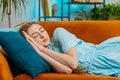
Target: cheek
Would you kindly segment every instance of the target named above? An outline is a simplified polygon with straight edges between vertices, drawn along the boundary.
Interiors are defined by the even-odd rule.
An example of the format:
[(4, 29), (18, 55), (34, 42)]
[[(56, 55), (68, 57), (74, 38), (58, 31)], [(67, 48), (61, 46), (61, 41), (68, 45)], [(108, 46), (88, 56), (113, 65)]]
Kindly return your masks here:
[(36, 38), (35, 40), (38, 44), (42, 44), (42, 42), (40, 38)]
[(47, 32), (46, 34), (47, 38), (50, 38)]

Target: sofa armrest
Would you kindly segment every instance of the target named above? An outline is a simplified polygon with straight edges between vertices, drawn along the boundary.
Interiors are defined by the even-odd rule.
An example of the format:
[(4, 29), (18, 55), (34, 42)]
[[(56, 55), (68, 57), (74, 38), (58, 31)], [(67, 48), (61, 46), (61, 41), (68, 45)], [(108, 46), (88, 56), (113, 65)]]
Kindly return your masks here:
[(13, 80), (13, 77), (11, 72), (7, 61), (4, 55), (3, 56), (3, 52), (0, 48), (0, 80)]

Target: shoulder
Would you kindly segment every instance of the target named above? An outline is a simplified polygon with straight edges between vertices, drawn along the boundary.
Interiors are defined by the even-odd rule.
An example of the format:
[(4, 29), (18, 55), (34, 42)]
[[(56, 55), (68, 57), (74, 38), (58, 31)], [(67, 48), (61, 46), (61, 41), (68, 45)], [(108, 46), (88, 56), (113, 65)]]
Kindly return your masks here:
[(54, 35), (58, 36), (56, 35), (63, 35), (61, 36), (66, 35), (71, 33), (69, 32), (65, 29), (61, 27), (59, 27), (54, 30)]
[(65, 29), (61, 27), (59, 27), (55, 29), (53, 34), (53, 38), (56, 40), (58, 40), (62, 39), (66, 36), (68, 36), (69, 32)]
[(55, 29), (54, 32), (55, 33), (61, 33), (67, 30), (63, 29), (65, 28), (59, 27)]

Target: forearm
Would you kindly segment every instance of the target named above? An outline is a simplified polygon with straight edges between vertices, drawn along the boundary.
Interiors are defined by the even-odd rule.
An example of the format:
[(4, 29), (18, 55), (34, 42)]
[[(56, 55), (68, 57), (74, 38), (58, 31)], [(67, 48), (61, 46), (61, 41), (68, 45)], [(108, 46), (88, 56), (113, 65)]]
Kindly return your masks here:
[(71, 68), (72, 69), (74, 69), (74, 65), (78, 65), (78, 62), (77, 57), (72, 56), (67, 54), (64, 54), (57, 52), (51, 50), (43, 47), (41, 50), (41, 51), (54, 59), (63, 64)]
[(44, 46), (41, 46), (34, 41), (33, 38), (32, 38), (24, 32), (23, 33), (27, 40), (37, 52), (40, 56), (44, 58), (53, 68), (56, 72), (63, 73), (68, 73), (68, 74), (72, 73), (72, 70), (68, 67), (62, 64), (51, 57), (47, 55), (43, 52), (41, 52), (41, 48), (39, 48)]
[(32, 38), (24, 32), (23, 33), (27, 40), (33, 47), (36, 51), (41, 51), (50, 57), (59, 62), (62, 64), (63, 64), (72, 69), (76, 69), (78, 65), (78, 61), (76, 53), (76, 49), (74, 48), (69, 49), (69, 52), (68, 50), (66, 54), (62, 54), (51, 50), (44, 47), (35, 42), (33, 38)]
[(72, 72), (72, 70), (68, 67), (60, 63), (47, 55), (39, 51), (38, 50), (38, 54), (46, 60), (52, 67), (56, 72), (60, 73), (64, 73), (71, 74)]

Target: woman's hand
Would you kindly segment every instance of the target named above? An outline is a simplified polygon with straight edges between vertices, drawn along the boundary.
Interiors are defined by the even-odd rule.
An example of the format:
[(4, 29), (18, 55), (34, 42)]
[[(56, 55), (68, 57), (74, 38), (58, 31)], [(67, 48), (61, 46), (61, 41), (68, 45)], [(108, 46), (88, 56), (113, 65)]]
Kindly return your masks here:
[(35, 44), (37, 44), (32, 37), (27, 34), (27, 33), (23, 31), (23, 34), (27, 41), (31, 43), (31, 42)]
[(31, 44), (34, 49), (38, 52), (40, 51), (38, 47), (35, 45), (37, 44), (32, 37), (30, 37), (27, 33), (23, 31), (23, 34), (27, 41)]
[(25, 32), (23, 30), (23, 34), (29, 43), (31, 44), (31, 42), (35, 45), (41, 50), (43, 47), (43, 46), (39, 44), (30, 36)]

